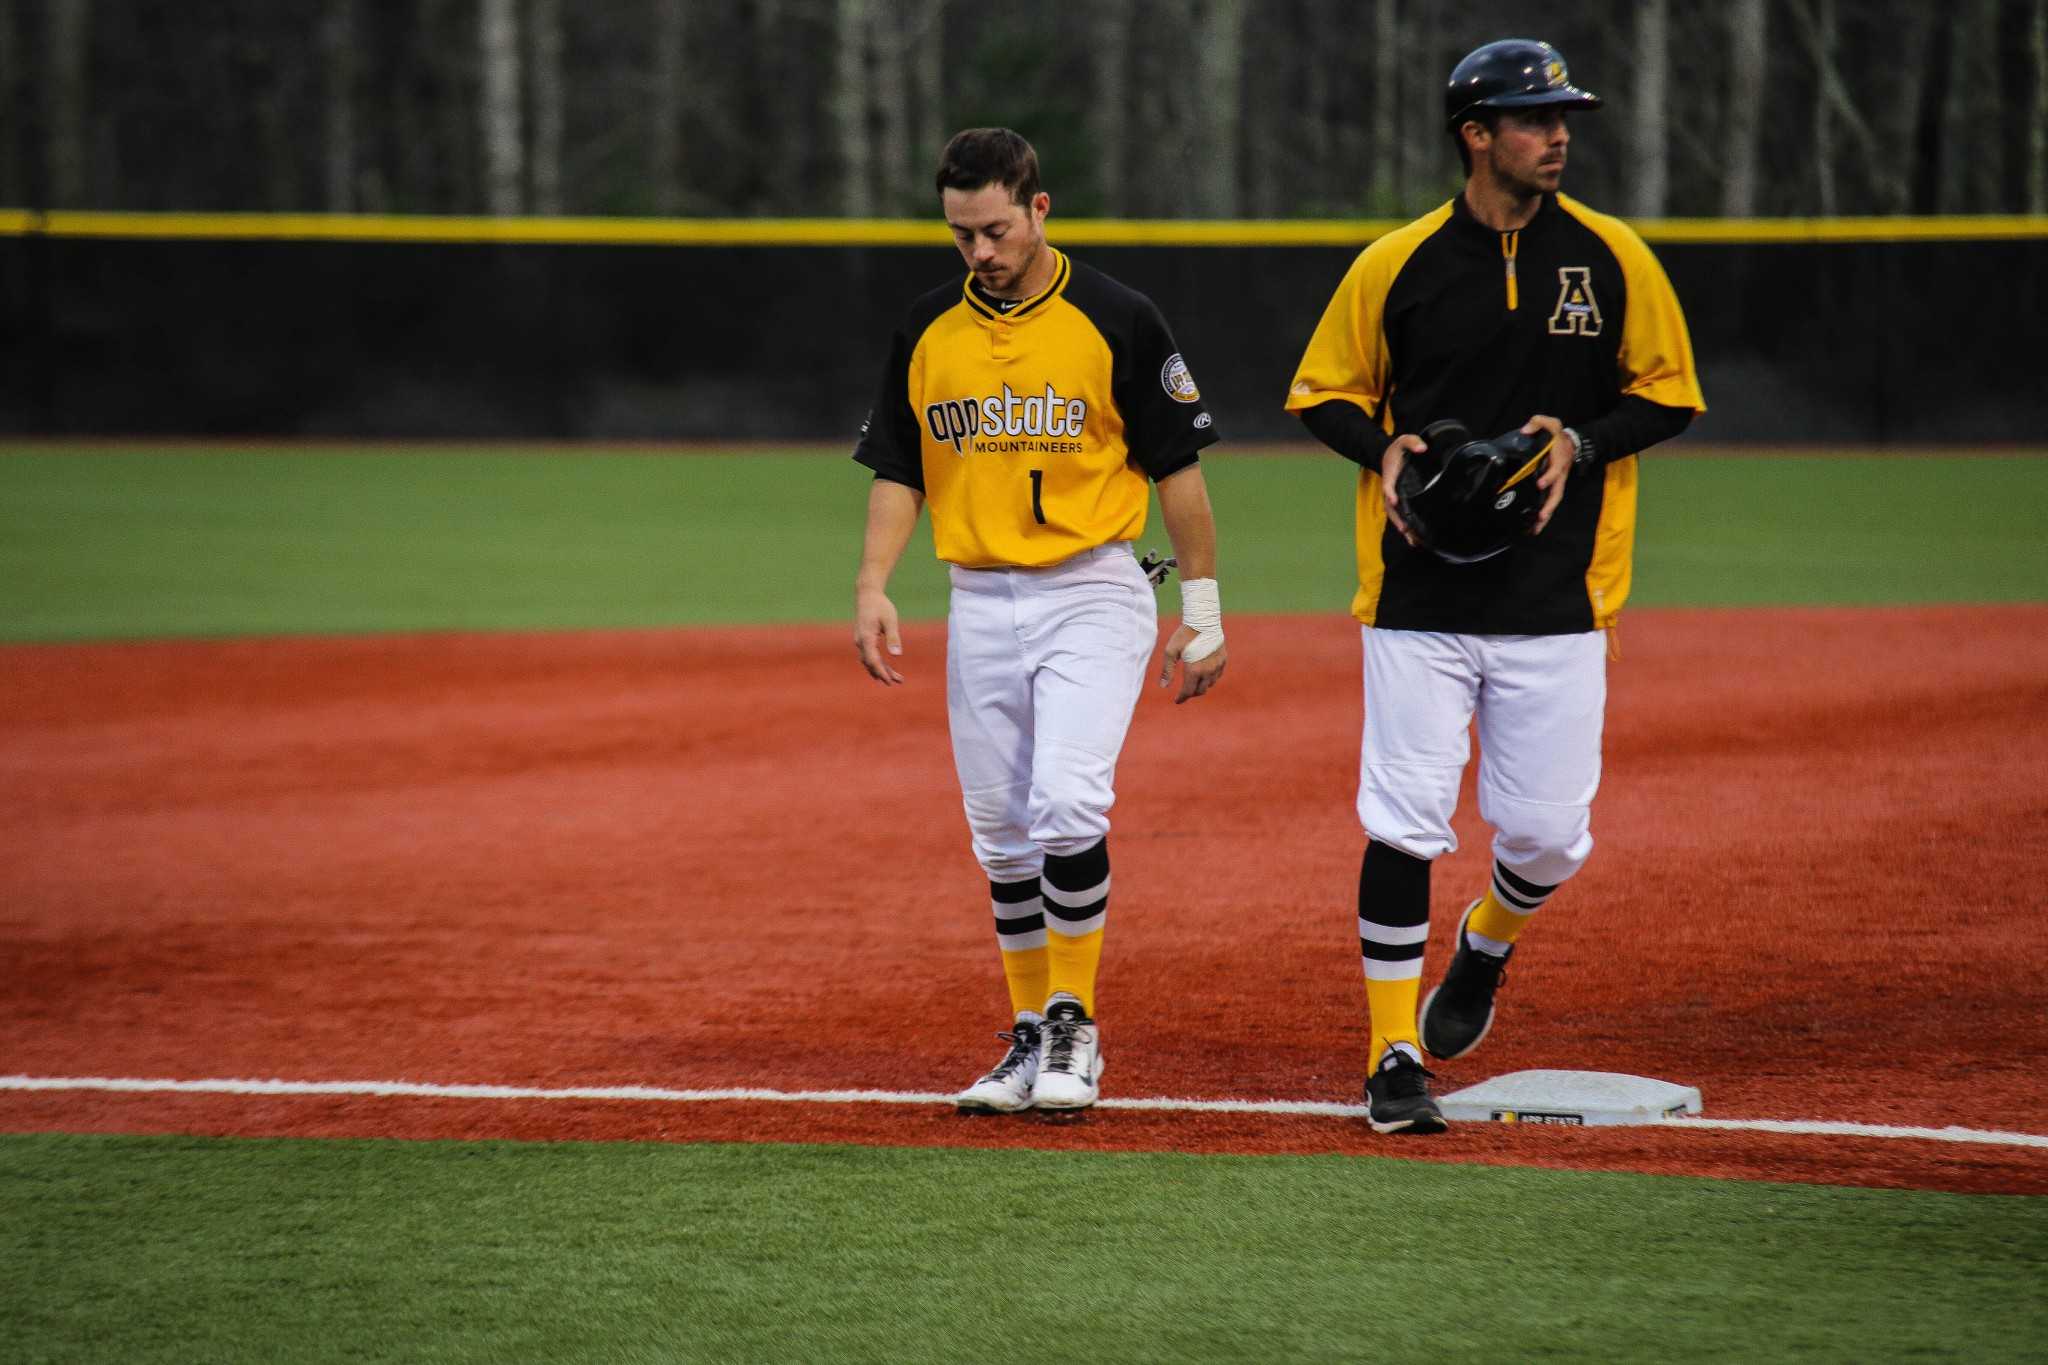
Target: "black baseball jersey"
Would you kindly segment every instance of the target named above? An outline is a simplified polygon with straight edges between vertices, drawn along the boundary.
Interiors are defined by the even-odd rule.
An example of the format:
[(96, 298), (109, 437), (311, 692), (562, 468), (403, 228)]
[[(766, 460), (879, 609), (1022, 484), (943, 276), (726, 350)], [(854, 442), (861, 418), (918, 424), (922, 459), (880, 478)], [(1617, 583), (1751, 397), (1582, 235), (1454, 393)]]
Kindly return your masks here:
[(1191, 465), (1218, 434), (1159, 311), (1147, 297), (1054, 250), (1057, 271), (1044, 292), (1004, 309), (967, 281), (946, 283), (918, 300), (895, 335), (877, 398), (853, 457), (882, 477), (926, 493), (938, 558), (965, 567), (1045, 567), (1100, 545), (1142, 536), (1149, 506), (1149, 484)]
[[(1377, 445), (1446, 417), (1459, 419), (1477, 436), (1518, 429), (1531, 415), (1546, 414), (1592, 436), (1598, 467), (1575, 470), (1549, 526), (1500, 555), (1477, 564), (1453, 565), (1408, 545), (1387, 523), (1375, 448), (1363, 455), (1357, 499), (1358, 590), (1352, 608), (1360, 622), (1390, 628), (1489, 634), (1567, 633), (1608, 627), (1620, 612), (1630, 589), (1639, 447), (1670, 434), (1704, 407), (1682, 312), (1663, 270), (1633, 230), (1560, 194), (1545, 196), (1535, 217), (1520, 231), (1500, 232), (1474, 218), (1461, 196), (1370, 245), (1355, 261), (1327, 307), (1295, 376), (1285, 407), (1299, 413), (1333, 402), (1353, 404), (1370, 418)], [(1674, 411), (1675, 425), (1637, 415)]]

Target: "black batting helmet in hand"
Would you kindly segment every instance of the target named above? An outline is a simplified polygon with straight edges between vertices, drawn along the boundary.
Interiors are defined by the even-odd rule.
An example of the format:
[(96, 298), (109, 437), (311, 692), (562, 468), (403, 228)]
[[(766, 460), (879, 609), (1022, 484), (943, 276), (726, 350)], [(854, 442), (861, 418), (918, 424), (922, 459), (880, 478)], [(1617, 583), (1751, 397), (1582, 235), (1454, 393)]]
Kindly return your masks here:
[(1432, 423), (1420, 433), (1429, 450), (1408, 455), (1394, 483), (1399, 514), (1419, 543), (1437, 557), (1453, 563), (1473, 563), (1498, 555), (1531, 529), (1546, 496), (1536, 483), (1555, 437), (1542, 430), (1530, 436), (1517, 430), (1489, 439), (1474, 439), (1461, 421), (1445, 420)]

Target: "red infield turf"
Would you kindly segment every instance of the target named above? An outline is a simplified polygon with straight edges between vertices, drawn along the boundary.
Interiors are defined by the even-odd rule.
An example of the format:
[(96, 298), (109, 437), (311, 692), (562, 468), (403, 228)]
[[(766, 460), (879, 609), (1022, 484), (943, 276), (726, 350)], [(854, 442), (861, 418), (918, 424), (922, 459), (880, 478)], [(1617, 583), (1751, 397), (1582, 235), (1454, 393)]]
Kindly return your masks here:
[[(968, 854), (945, 744), (940, 630), (910, 631), (904, 689), (867, 683), (839, 627), (641, 633), (402, 637), (11, 647), (0, 658), (0, 1072), (40, 1076), (247, 1077), (530, 1085), (952, 1090), (993, 1059), (1005, 1010), (982, 883)], [(2048, 607), (1636, 612), (1623, 625), (1592, 863), (1529, 932), (1486, 1048), (1439, 1071), (1446, 1088), (1529, 1066), (1627, 1071), (1701, 1086), (1709, 1116), (2048, 1131), (2048, 984), (2036, 962), (2048, 828)], [(1111, 1095), (1355, 1101), (1365, 1042), (1352, 894), (1361, 839), (1350, 809), (1359, 718), (1356, 628), (1341, 618), (1232, 618), (1232, 672), (1219, 693), (1185, 708), (1148, 696), (1126, 752), (1112, 844), (1117, 875), (1101, 994)], [(445, 1137), (732, 1139), (1253, 1152), (1369, 1152), (1433, 1159), (2048, 1194), (2048, 1150), (1901, 1140), (1662, 1130), (1538, 1131), (1465, 1124), (1440, 1139), (1378, 1139), (1356, 1119), (1100, 1111), (1080, 1126), (958, 1118), (938, 1107), (0, 1093), (0, 1129)], [(1439, 929), (1481, 884), (1487, 844), (1467, 799), (1461, 850), (1438, 866)]]

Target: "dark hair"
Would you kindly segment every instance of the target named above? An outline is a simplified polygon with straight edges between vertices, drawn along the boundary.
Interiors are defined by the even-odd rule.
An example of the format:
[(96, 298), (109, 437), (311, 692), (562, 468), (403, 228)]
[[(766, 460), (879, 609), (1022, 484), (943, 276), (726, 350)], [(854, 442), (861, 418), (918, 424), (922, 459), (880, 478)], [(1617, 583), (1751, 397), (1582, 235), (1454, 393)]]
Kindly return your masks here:
[(1473, 108), (1461, 116), (1449, 131), (1459, 156), (1464, 173), (1469, 177), (1472, 170), (1470, 153), (1463, 139), (1462, 128), (1466, 122), (1478, 122), (1491, 133), (1497, 133), (1501, 117), (1501, 111), (1485, 108)]
[(1009, 191), (1014, 203), (1027, 206), (1041, 190), (1038, 156), (1029, 141), (1008, 128), (971, 128), (954, 134), (942, 154), (935, 182), (940, 193), (948, 189), (974, 191), (990, 185), (1000, 185)]

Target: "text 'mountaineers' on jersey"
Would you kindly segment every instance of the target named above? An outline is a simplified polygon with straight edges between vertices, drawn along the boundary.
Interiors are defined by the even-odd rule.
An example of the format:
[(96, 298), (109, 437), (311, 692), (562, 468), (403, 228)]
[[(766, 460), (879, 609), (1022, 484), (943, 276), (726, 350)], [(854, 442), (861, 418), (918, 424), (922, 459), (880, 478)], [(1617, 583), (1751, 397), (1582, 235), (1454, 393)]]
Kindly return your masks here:
[(879, 476), (924, 491), (930, 507), (938, 558), (968, 568), (1048, 566), (1094, 547), (1143, 535), (1148, 505), (1148, 478), (1156, 481), (1187, 467), (1219, 435), (1163, 318), (1150, 299), (1055, 251), (1056, 271), (1047, 290), (1005, 309), (967, 282), (944, 285), (916, 301), (894, 338), (880, 390), (853, 457)]

